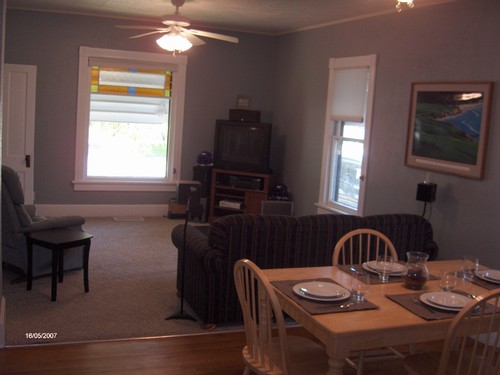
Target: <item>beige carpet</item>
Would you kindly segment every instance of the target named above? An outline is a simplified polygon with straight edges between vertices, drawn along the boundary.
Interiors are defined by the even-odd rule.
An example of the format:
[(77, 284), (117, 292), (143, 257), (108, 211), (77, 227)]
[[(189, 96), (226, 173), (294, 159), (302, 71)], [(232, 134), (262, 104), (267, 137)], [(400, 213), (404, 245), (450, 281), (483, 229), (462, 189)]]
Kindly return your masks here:
[[(199, 322), (184, 320), (164, 320), (168, 316), (179, 311), (180, 305), (175, 286), (177, 258), (177, 250), (171, 243), (170, 234), (173, 227), (185, 222), (181, 220), (172, 220), (164, 218), (153, 218), (118, 220), (111, 218), (89, 218), (83, 228), (94, 235), (90, 253), (90, 293), (83, 293), (83, 271), (67, 272), (63, 283), (58, 285), (57, 302), (50, 302), (50, 278), (34, 279), (32, 291), (25, 291), (25, 282), (12, 284), (17, 275), (7, 270), (3, 271), (3, 284), (7, 310), (6, 335), (6, 345), (34, 344), (40, 342), (72, 342), (139, 337), (146, 337), (205, 332)], [(41, 340), (27, 337), (31, 333), (54, 333), (56, 338)], [(219, 327), (215, 330), (235, 329), (240, 327)], [(192, 313), (185, 303), (185, 310)]]

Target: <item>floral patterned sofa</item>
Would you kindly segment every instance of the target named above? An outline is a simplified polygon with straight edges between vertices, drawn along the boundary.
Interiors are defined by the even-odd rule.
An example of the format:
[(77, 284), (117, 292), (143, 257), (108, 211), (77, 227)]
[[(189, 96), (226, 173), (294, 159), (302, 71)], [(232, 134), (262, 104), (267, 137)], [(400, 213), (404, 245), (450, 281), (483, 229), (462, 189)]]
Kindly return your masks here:
[(432, 224), (421, 216), (409, 214), (387, 214), (362, 217), (330, 214), (295, 217), (279, 215), (261, 215), (239, 214), (226, 216), (215, 220), (209, 227), (208, 236), (192, 225), (187, 225), (185, 251), (183, 251), (184, 224), (176, 226), (172, 232), (172, 241), (179, 250), (177, 280), (177, 286), (180, 291), (182, 273), (181, 262), (184, 255), (186, 272), (184, 298), (201, 320), (207, 325), (240, 322), (242, 318), (233, 278), (233, 266), (238, 259), (248, 258), (262, 268), (281, 268), (331, 265), (333, 249), (338, 240), (349, 231), (360, 228), (369, 228), (377, 230), (389, 237), (394, 244), (400, 259), (406, 260), (406, 251), (422, 251), (428, 253), (431, 260), (437, 256), (438, 247), (433, 238)]

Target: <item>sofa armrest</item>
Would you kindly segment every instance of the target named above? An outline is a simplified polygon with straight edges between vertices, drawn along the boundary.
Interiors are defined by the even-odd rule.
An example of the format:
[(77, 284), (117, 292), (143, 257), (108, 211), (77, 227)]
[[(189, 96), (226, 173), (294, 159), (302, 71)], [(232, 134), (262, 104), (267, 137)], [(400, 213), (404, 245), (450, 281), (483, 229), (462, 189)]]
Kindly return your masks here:
[(85, 222), (85, 218), (80, 216), (65, 216), (61, 217), (57, 217), (33, 221), (32, 225), (21, 227), (19, 231), (21, 233), (28, 233), (46, 230), (52, 229), (63, 228), (81, 227)]
[[(186, 227), (186, 242), (185, 246), (187, 255), (188, 253), (187, 259), (190, 259), (200, 263), (207, 272), (216, 272), (220, 269), (222, 260), (222, 252), (215, 249), (210, 245), (208, 237), (194, 226), (188, 225)], [(184, 250), (184, 225), (182, 224), (173, 228), (171, 236), (174, 246), (181, 252)]]

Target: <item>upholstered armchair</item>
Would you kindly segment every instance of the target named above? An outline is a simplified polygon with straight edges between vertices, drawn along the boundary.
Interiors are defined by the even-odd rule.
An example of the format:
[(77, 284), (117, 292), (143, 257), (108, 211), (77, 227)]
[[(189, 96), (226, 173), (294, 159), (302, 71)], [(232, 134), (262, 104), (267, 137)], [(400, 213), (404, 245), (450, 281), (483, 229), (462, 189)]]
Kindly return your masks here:
[[(58, 228), (67, 228), (81, 231), (85, 220), (82, 216), (68, 216), (53, 218), (47, 218), (37, 215), (35, 205), (25, 205), (23, 189), (18, 175), (12, 168), (2, 165), (2, 262), (25, 275), (27, 270), (27, 262), (26, 233)], [(33, 255), (33, 276), (39, 276), (51, 273), (51, 263), (52, 255), (50, 250), (34, 246)], [(65, 251), (64, 264), (64, 270), (83, 268), (83, 257), (82, 248), (76, 248)]]

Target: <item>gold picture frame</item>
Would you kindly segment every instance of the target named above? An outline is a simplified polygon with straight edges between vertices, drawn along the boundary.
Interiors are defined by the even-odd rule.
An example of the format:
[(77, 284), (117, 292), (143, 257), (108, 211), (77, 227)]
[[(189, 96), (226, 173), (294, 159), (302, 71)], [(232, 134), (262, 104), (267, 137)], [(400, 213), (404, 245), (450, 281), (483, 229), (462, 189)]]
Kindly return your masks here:
[(405, 163), (408, 166), (465, 177), (479, 179), (484, 178), (484, 172), (493, 88), (493, 82), (428, 82), (430, 83), (412, 83)]
[(251, 103), (252, 99), (251, 96), (247, 95), (238, 95), (237, 98), (236, 108), (241, 109), (245, 109), (249, 110), (251, 107)]

